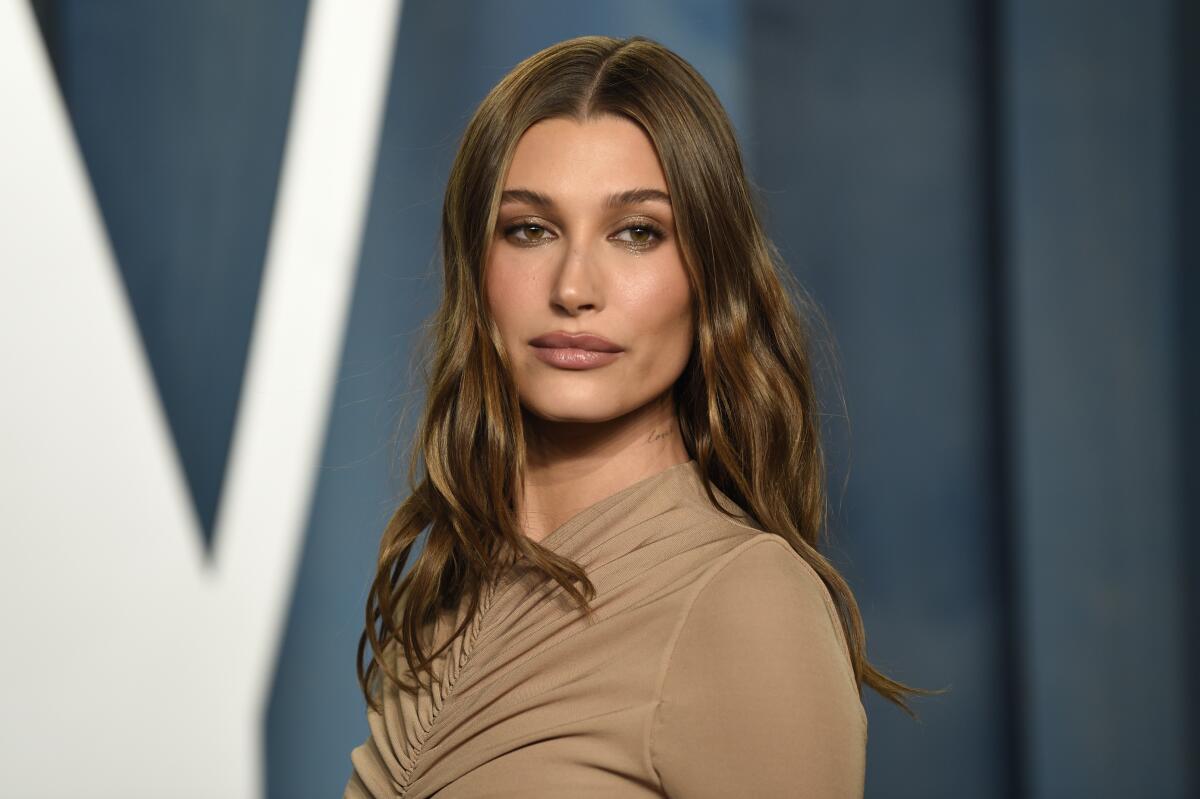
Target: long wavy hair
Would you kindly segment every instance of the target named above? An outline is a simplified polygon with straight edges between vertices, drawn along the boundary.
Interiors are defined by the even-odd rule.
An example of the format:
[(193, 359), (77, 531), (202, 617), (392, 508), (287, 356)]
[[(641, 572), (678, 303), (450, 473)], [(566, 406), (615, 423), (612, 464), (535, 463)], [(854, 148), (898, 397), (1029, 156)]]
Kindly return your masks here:
[[(862, 618), (848, 584), (819, 549), (828, 526), (826, 474), (810, 348), (816, 323), (827, 329), (816, 306), (790, 275), (763, 230), (732, 125), (713, 90), (688, 62), (657, 42), (641, 37), (584, 36), (553, 45), (520, 62), (482, 100), (463, 134), (445, 192), (440, 232), (445, 291), (424, 345), (425, 407), (413, 440), (408, 471), (409, 496), (396, 509), (383, 532), (357, 652), (357, 676), (366, 701), (378, 711), (381, 676), (412, 692), (387, 653), (399, 646), (412, 675), (424, 673), (476, 615), (485, 584), (519, 559), (559, 584), (590, 618), (595, 589), (583, 568), (523, 535), (513, 500), (524, 480), (526, 455), (520, 402), (507, 355), (484, 300), (482, 277), (508, 166), (519, 138), (533, 123), (557, 116), (581, 121), (611, 113), (640, 124), (656, 148), (671, 196), (678, 239), (695, 300), (696, 333), (689, 361), (672, 390), (685, 446), (709, 484), (719, 488), (766, 529), (786, 540), (818, 573), (834, 599), (848, 643), (855, 677), (914, 716), (903, 695), (936, 693), (894, 682), (867, 662)], [(457, 607), (468, 602), (461, 624), (440, 647), (426, 653), (422, 630), (443, 610)], [(407, 573), (403, 571), (415, 540), (428, 527), (424, 549)], [(374, 653), (364, 668), (367, 646)], [(422, 459), (425, 475), (415, 478)]]

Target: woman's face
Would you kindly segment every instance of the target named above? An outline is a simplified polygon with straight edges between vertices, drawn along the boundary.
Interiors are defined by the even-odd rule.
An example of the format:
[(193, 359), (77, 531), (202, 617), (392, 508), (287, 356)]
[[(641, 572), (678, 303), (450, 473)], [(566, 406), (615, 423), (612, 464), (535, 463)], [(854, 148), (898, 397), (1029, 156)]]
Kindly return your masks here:
[[(554, 117), (531, 126), (519, 140), (504, 185), (500, 209), (485, 271), (485, 292), (491, 313), (509, 352), (522, 404), (531, 414), (548, 421), (605, 422), (640, 408), (668, 391), (687, 363), (692, 343), (692, 296), (676, 237), (666, 181), (651, 141), (638, 125), (622, 117), (606, 115), (584, 122)], [(556, 333), (596, 335), (621, 350), (610, 354), (534, 345), (535, 338)]]

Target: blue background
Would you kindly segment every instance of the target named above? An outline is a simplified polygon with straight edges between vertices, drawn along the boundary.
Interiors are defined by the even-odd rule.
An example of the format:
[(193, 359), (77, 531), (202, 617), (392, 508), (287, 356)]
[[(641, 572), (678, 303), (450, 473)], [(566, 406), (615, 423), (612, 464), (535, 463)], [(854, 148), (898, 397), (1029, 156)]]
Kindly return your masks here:
[[(266, 724), (269, 794), (280, 797), (338, 796), (350, 770), (348, 752), (368, 735), (353, 660), (380, 531), (403, 492), (407, 440), (422, 399), (409, 354), (441, 291), (436, 248), (441, 196), (458, 137), (479, 99), (517, 61), (551, 43), (579, 34), (648, 35), (679, 51), (712, 82), (734, 120), (776, 244), (829, 317), (847, 406), (825, 380), (835, 560), (861, 602), (872, 662), (900, 681), (951, 692), (916, 702), (919, 724), (869, 692), (868, 797), (1185, 797), (1200, 793), (1200, 695), (1190, 674), (1197, 655), (1200, 504), (1198, 190), (1200, 6), (1185, 0), (892, 2), (852, 0), (561, 3), (405, 1), (359, 271), (319, 483)], [(211, 535), (263, 264), (307, 5), (295, 0), (117, 1), (38, 0), (34, 2), (207, 535)]]

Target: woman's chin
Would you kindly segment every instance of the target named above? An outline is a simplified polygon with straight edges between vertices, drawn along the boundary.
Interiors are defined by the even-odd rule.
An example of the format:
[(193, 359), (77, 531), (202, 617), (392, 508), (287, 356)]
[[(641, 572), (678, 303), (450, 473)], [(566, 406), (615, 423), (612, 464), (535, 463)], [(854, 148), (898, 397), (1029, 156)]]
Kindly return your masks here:
[(633, 408), (625, 408), (611, 402), (603, 401), (593, 395), (575, 398), (559, 395), (542, 401), (523, 399), (522, 403), (527, 413), (541, 422), (564, 424), (598, 424), (610, 421), (628, 413)]

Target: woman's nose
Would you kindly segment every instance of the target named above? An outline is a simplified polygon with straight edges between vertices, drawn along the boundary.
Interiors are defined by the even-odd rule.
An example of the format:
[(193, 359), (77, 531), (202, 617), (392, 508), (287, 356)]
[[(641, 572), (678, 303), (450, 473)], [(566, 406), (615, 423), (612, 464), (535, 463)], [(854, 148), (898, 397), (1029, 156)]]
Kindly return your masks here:
[(583, 310), (595, 309), (602, 304), (600, 293), (602, 282), (599, 272), (599, 262), (600, 254), (587, 245), (573, 243), (566, 248), (552, 287), (552, 302), (571, 313), (577, 313)]

